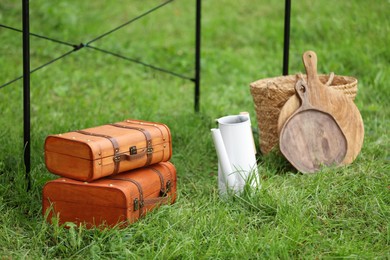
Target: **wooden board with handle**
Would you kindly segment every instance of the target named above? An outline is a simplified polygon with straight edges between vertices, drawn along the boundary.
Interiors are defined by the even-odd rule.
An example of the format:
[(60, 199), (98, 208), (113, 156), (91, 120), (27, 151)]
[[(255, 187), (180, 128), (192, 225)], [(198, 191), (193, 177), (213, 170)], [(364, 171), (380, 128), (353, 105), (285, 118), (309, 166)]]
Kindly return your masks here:
[[(347, 140), (347, 154), (341, 164), (346, 165), (352, 163), (359, 154), (363, 144), (364, 136), (364, 127), (361, 115), (358, 109), (352, 100), (347, 96), (341, 92), (323, 85), (323, 83), (318, 79), (317, 70), (317, 55), (312, 51), (308, 51), (303, 54), (303, 60), (308, 78), (307, 78), (309, 86), (314, 86), (310, 99), (317, 108), (330, 114), (334, 117), (344, 134)], [(278, 132), (280, 133), (287, 119), (299, 108), (300, 104), (299, 99), (297, 95), (293, 95), (285, 104), (280, 112), (278, 123)]]
[(296, 91), (302, 102), (298, 110), (288, 119), (280, 133), (280, 149), (283, 154), (294, 167), (303, 173), (312, 173), (318, 170), (323, 165), (329, 166), (334, 165), (339, 165), (343, 160), (346, 154), (347, 148), (347, 141), (342, 131), (334, 118), (329, 114), (316, 108), (310, 101), (310, 94), (312, 90), (308, 87), (304, 81), (299, 80), (295, 87)]

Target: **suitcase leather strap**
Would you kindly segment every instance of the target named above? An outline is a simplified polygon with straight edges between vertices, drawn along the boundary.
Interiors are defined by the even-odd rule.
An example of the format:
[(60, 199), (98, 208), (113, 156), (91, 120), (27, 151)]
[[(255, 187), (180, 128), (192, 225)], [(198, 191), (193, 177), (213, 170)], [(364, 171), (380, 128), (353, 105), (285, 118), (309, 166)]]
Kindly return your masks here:
[(144, 203), (143, 192), (142, 187), (140, 183), (134, 180), (129, 178), (113, 177), (109, 177), (108, 179), (114, 180), (118, 180), (127, 181), (133, 183), (137, 188), (139, 192), (139, 199), (137, 198), (134, 199), (133, 203), (134, 207), (133, 210), (135, 211), (139, 210), (139, 214), (140, 218), (143, 214), (143, 212), (142, 208), (144, 207)]
[(164, 189), (164, 180), (162, 174), (157, 170), (153, 168), (149, 168), (158, 174), (160, 178), (161, 182), (160, 197), (154, 198), (149, 198), (145, 199), (144, 200), (142, 187), (140, 183), (130, 178), (116, 177), (108, 177), (108, 179), (114, 180), (118, 180), (127, 181), (132, 183), (136, 185), (139, 191), (140, 197), (133, 200), (134, 209), (132, 210), (136, 211), (139, 210), (139, 217), (143, 216), (144, 212), (143, 212), (142, 208), (147, 205), (154, 205), (159, 203), (163, 204), (168, 202), (168, 192), (170, 191), (171, 187), (171, 182), (169, 179)]
[(117, 174), (119, 170), (119, 166), (120, 160), (118, 160), (119, 155), (120, 157), (119, 150), (119, 145), (117, 141), (114, 137), (102, 134), (95, 133), (89, 132), (82, 130), (75, 131), (81, 134), (93, 136), (102, 137), (107, 139), (112, 143), (114, 150), (114, 154), (113, 158), (114, 162), (114, 167), (113, 174)]
[[(167, 195), (171, 188), (171, 182), (172, 181), (168, 180), (165, 186), (164, 183), (164, 178), (161, 172), (154, 168), (149, 168), (152, 170), (159, 176), (161, 184), (160, 195), (161, 197), (165, 197)], [(170, 171), (169, 172), (170, 174)]]
[(163, 138), (164, 140), (165, 138), (163, 132), (159, 126), (160, 125), (161, 127), (161, 124), (151, 123), (146, 122), (142, 121), (126, 120), (124, 121), (127, 123), (139, 125), (145, 125), (149, 126), (154, 127), (160, 131), (161, 135)]
[[(125, 154), (121, 154), (119, 158), (121, 160), (126, 160), (130, 161), (134, 159), (138, 159), (141, 158), (146, 155), (147, 159), (145, 165), (143, 166), (147, 166), (151, 164), (153, 153), (152, 138), (150, 132), (146, 129), (138, 127), (135, 127), (118, 124), (114, 123), (109, 125), (114, 126), (116, 127), (140, 131), (145, 136), (146, 142), (146, 148), (143, 152), (134, 154), (132, 154), (132, 147), (129, 148), (130, 153), (129, 155)], [(135, 151), (136, 153), (136, 148)]]

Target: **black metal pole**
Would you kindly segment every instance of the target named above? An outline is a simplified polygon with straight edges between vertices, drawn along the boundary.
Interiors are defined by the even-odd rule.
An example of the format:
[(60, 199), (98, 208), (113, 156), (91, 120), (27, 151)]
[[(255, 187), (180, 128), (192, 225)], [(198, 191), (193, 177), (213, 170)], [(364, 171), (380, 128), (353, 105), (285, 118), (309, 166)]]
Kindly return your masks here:
[(27, 182), (27, 190), (30, 190), (31, 186), (30, 172), (31, 166), (30, 146), (31, 142), (30, 137), (30, 50), (29, 27), (29, 0), (22, 0), (22, 16), (23, 38), (23, 95), (24, 127), (24, 155), (25, 175)]
[(196, 34), (195, 39), (196, 37), (195, 56), (195, 101), (194, 99), (195, 107), (195, 112), (199, 112), (200, 87), (200, 76), (201, 66), (200, 62), (201, 58), (201, 0), (196, 0)]
[(284, 44), (283, 63), (283, 75), (288, 75), (289, 58), (289, 54), (290, 34), (290, 24), (291, 4), (291, 0), (286, 0), (285, 3), (285, 11), (284, 30)]

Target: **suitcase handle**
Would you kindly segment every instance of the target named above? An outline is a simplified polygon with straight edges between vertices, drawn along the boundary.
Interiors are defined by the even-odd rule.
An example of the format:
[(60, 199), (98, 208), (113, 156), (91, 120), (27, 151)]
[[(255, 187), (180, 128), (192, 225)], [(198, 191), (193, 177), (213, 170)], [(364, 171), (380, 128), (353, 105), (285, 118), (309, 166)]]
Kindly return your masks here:
[(107, 135), (89, 132), (82, 130), (75, 131), (81, 134), (100, 137), (108, 139), (112, 144), (114, 151), (113, 161), (115, 166), (112, 174), (116, 174), (119, 172), (119, 168), (120, 162), (125, 160), (128, 161), (139, 159), (146, 155), (147, 159), (144, 166), (147, 166), (151, 164), (152, 158), (153, 153), (152, 140), (150, 133), (145, 129), (133, 127), (118, 125), (120, 124), (109, 124), (112, 126), (141, 131), (144, 135), (146, 139), (146, 148), (143, 152), (136, 154), (132, 154), (133, 147), (129, 148), (130, 155), (124, 154), (119, 154), (119, 145), (117, 141), (114, 137)]
[[(140, 131), (145, 137), (146, 141), (146, 150), (139, 154), (132, 154), (132, 148), (134, 148), (135, 147), (131, 147), (129, 148), (130, 156), (126, 155), (122, 157), (123, 158), (125, 158), (121, 160), (125, 160), (129, 161), (133, 159), (138, 159), (138, 157), (143, 157), (146, 153), (147, 159), (147, 160), (144, 166), (147, 166), (151, 164), (153, 151), (152, 142), (152, 137), (149, 131), (148, 130), (143, 128), (137, 127), (128, 126), (115, 123), (109, 125), (112, 126), (127, 129)], [(114, 157), (114, 161), (116, 160)], [(116, 159), (118, 160), (121, 158)]]
[(132, 150), (134, 146), (133, 146), (129, 148), (130, 154), (118, 154), (113, 157), (114, 162), (118, 163), (122, 161), (130, 161), (140, 159), (144, 157), (146, 155), (150, 160), (148, 158), (145, 166), (148, 166), (150, 163), (152, 155), (153, 151), (153, 148), (151, 147), (146, 149), (140, 153), (132, 154)]

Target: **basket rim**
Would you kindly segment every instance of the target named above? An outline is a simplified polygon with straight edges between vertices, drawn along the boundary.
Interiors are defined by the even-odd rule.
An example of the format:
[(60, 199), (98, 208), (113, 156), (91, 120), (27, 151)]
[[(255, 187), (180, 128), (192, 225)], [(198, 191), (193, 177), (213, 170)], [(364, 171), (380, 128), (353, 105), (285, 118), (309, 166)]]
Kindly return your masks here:
[[(286, 80), (286, 79), (290, 80), (294, 80), (297, 76), (299, 73), (295, 74), (285, 75), (280, 76), (270, 77), (257, 80), (249, 84), (251, 88), (259, 88), (259, 85), (263, 85), (265, 82), (277, 80)], [(346, 80), (347, 82), (344, 84), (340, 84), (342, 85), (355, 84), (358, 82), (357, 78), (353, 77), (354, 76), (340, 75), (336, 75), (335, 73), (334, 77), (334, 81), (337, 78), (342, 78)], [(329, 74), (318, 74), (319, 77), (329, 77)], [(305, 76), (307, 75), (305, 74), (301, 74)]]

